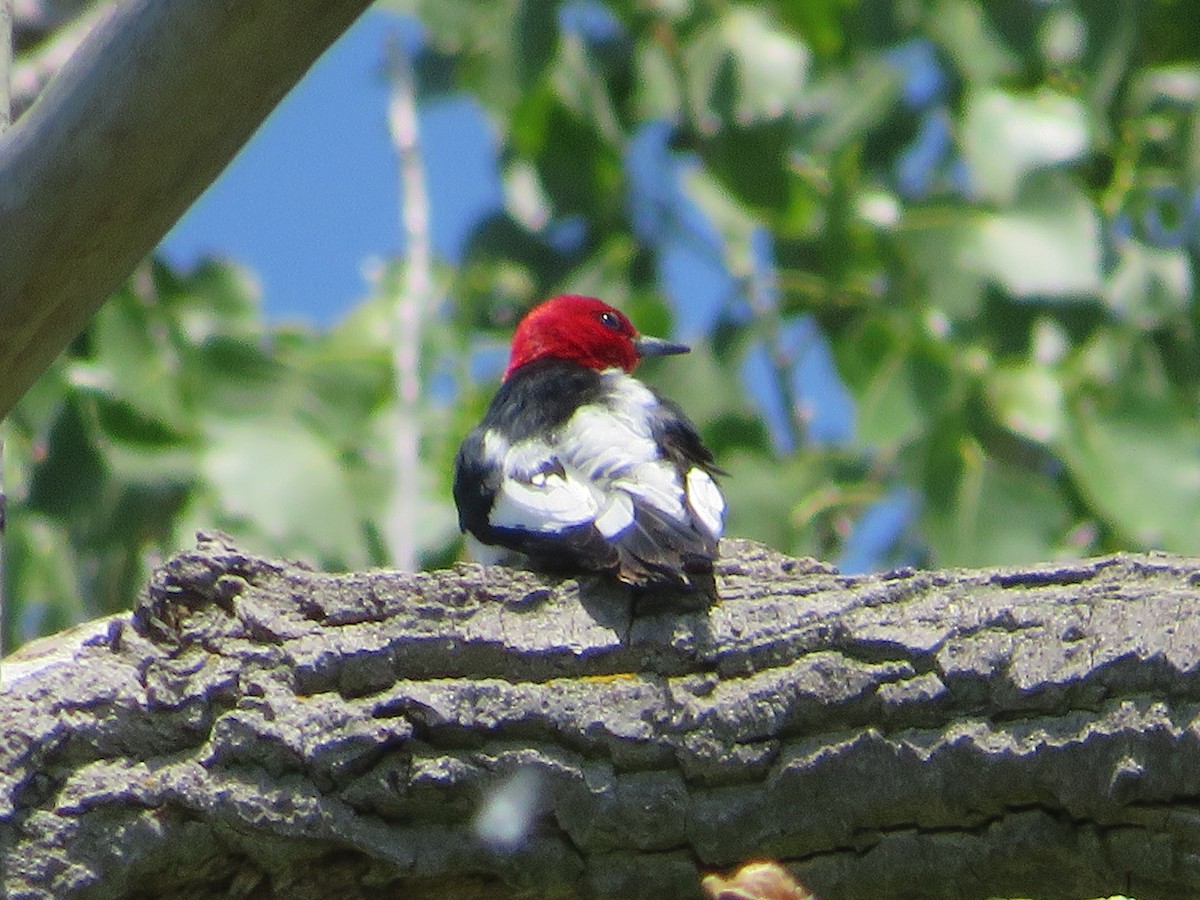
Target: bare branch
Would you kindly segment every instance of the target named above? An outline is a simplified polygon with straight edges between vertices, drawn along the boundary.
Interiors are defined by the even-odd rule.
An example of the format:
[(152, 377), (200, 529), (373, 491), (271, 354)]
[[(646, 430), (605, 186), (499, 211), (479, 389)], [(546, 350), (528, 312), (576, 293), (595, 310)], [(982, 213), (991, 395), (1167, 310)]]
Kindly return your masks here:
[(100, 21), (109, 17), (121, 0), (104, 0), (77, 12), (73, 19), (62, 22), (51, 20), (56, 26), (50, 36), (35, 48), (21, 55), (14, 65), (12, 76), (12, 116), (15, 120), (30, 106), (56, 73), (62, 68)]
[[(718, 575), (724, 602), (707, 612), (632, 614), (632, 596), (621, 586), (470, 566), (426, 574), (325, 575), (248, 556), (209, 538), (157, 571), (138, 610), (16, 652), (7, 664), (0, 702), (0, 892), (12, 897), (263, 896), (309, 898), (577, 896), (668, 899), (698, 897), (700, 873), (763, 857), (779, 859), (819, 896), (840, 900), (994, 896), (1093, 897), (1125, 892), (1142, 900), (1199, 896), (1200, 754), (1200, 561), (1161, 556), (1123, 556), (1015, 570), (895, 573), (849, 578), (746, 542), (728, 541)], [(523, 843), (506, 853), (477, 839), (479, 807), (520, 771), (541, 789)]]
[(13, 41), (14, 27), (14, 13), (12, 0), (0, 0), (0, 132), (4, 131), (12, 120), (12, 74), (14, 45)]
[(0, 139), (0, 372), (0, 417), (4, 414), (188, 206), (218, 174), (276, 104), (327, 46), (368, 6), (368, 0), (258, 0), (254, 3), (231, 3), (224, 0), (123, 0), (101, 21), (32, 106)]
[[(13, 115), (11, 82), (14, 48), (14, 9), (12, 0), (0, 0), (0, 135), (9, 127)], [(7, 607), (6, 573), (5, 569), (7, 493), (5, 488), (4, 459), (4, 441), (8, 427), (0, 417), (0, 660), (4, 654), (4, 637), (7, 625), (6, 615)]]
[(403, 282), (394, 310), (393, 356), (397, 395), (397, 426), (393, 435), (395, 454), (393, 497), (388, 513), (389, 543), (393, 566), (407, 572), (417, 567), (417, 524), (421, 487), (420, 476), (421, 402), (420, 358), (423, 316), (432, 304), (432, 288), (429, 203), (419, 137), (416, 84), (412, 61), (398, 38), (390, 46), (389, 59), (392, 82), (389, 123), (400, 166), (401, 204), (406, 253)]

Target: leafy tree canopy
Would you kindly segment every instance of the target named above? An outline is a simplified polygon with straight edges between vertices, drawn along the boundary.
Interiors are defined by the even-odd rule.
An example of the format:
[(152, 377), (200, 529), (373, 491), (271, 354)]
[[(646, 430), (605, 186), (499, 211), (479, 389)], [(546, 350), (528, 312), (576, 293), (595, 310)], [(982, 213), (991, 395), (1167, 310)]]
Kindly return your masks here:
[[(1200, 3), (1120, 0), (741, 3), (659, 0), (595, 2), (411, 0), (393, 3), (428, 29), (417, 69), (423, 97), (466, 91), (483, 106), (499, 132), (506, 208), (477, 227), (460, 265), (437, 270), (440, 303), (423, 323), (422, 465), (420, 538), (426, 564), (445, 563), (459, 551), (447, 481), (456, 441), (480, 414), (498, 375), (498, 352), (523, 309), (557, 291), (592, 293), (623, 306), (648, 333), (680, 330), (697, 345), (693, 356), (645, 372), (688, 410), (728, 471), (729, 532), (859, 569), (901, 564), (993, 565), (1141, 547), (1200, 554), (1200, 368), (1193, 287), (1199, 208)], [(190, 273), (147, 262), (10, 416), (7, 441), (9, 645), (74, 620), (127, 606), (153, 557), (189, 543), (194, 527), (222, 527), (251, 549), (348, 569), (383, 563), (394, 408), (390, 310), (404, 271), (399, 260), (358, 310), (326, 334), (266, 325), (249, 282), (233, 265), (209, 263)]]

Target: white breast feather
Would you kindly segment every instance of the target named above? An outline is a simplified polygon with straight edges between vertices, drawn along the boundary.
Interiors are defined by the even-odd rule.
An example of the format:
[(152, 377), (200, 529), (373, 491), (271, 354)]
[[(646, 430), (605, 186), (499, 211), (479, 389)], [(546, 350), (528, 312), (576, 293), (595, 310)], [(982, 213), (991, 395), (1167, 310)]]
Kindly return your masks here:
[[(686, 520), (684, 489), (677, 472), (669, 462), (660, 458), (660, 451), (652, 435), (649, 415), (658, 401), (647, 387), (619, 370), (608, 370), (603, 375), (608, 402), (601, 406), (586, 406), (575, 412), (564, 429), (561, 446), (563, 461), (597, 484), (607, 497), (636, 497), (680, 522)], [(632, 505), (621, 505), (630, 512), (618, 520), (614, 512), (602, 531), (605, 535), (616, 534), (632, 523)], [(609, 531), (614, 523), (626, 520), (621, 528)]]
[(483, 456), (490, 465), (502, 468), (505, 463), (507, 455), (510, 449), (510, 444), (502, 434), (494, 430), (489, 430), (484, 433), (483, 446)]

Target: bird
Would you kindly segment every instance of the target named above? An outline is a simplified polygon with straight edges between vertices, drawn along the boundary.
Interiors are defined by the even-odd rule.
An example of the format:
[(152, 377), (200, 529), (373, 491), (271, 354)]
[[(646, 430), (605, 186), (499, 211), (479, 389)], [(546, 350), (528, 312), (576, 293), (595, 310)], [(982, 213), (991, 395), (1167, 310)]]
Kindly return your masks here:
[(727, 505), (715, 477), (724, 474), (683, 409), (631, 375), (642, 358), (688, 353), (689, 346), (640, 334), (622, 312), (595, 297), (560, 294), (533, 308), (517, 325), (502, 382), (480, 423), (464, 438), (456, 457), (453, 493), (469, 554), (477, 561), (571, 574), (605, 574), (645, 592), (663, 589), (700, 595), (707, 603), (718, 600), (713, 573)]

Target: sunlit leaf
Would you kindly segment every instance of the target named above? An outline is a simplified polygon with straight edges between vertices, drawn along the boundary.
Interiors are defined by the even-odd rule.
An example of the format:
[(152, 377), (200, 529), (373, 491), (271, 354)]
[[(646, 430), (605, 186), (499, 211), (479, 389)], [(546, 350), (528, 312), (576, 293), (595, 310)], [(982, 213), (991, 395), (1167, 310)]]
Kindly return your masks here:
[(638, 117), (643, 120), (661, 119), (670, 121), (679, 119), (684, 103), (680, 80), (665, 49), (657, 42), (644, 40), (638, 44), (635, 54), (635, 106)]
[(1096, 209), (1081, 191), (1060, 177), (1048, 177), (1030, 180), (1013, 207), (998, 212), (978, 215), (965, 233), (957, 257), (960, 264), (999, 284), (1016, 297), (1047, 297), (1070, 298), (1093, 294), (1101, 289), (1101, 231)]
[(1152, 328), (1177, 317), (1187, 310), (1193, 299), (1193, 283), (1192, 263), (1184, 249), (1160, 249), (1130, 239), (1117, 247), (1118, 263), (1107, 279), (1103, 296), (1109, 305), (1117, 314), (1143, 328)]
[(1030, 363), (1003, 366), (990, 373), (986, 385), (989, 401), (998, 419), (1015, 432), (1039, 443), (1048, 444), (1059, 438), (1065, 425), (1065, 401), (1061, 376), (1049, 367)]
[(232, 420), (210, 426), (200, 464), (201, 472), (215, 494), (221, 520), (258, 539), (255, 543), (275, 554), (290, 553), (334, 565), (359, 567), (367, 563), (361, 526), (336, 449), (296, 422), (262, 417), (257, 420)]
[(967, 102), (961, 139), (972, 188), (983, 198), (1007, 203), (1015, 196), (1021, 179), (1029, 172), (1077, 158), (1086, 151), (1089, 141), (1089, 127), (1084, 106), (1077, 100), (1046, 90), (1025, 96), (993, 88), (982, 88), (971, 93)]
[(752, 238), (758, 223), (747, 208), (735, 197), (725, 185), (703, 169), (696, 169), (687, 173), (684, 182), (689, 196), (708, 218), (723, 240), (725, 261), (730, 271), (740, 276), (747, 276), (753, 268)]
[(262, 327), (261, 288), (256, 279), (250, 272), (229, 261), (204, 260), (188, 274), (175, 272), (160, 264), (154, 265), (153, 272), (158, 294), (173, 316), (189, 343), (198, 344), (215, 335), (249, 338), (259, 335)]
[(809, 50), (798, 36), (780, 27), (763, 7), (735, 6), (694, 41), (687, 51), (688, 68), (693, 103), (703, 123), (709, 118), (745, 126), (782, 117), (798, 103), (803, 91), (810, 60)]
[(930, 33), (950, 56), (964, 77), (970, 82), (988, 83), (1015, 72), (1019, 64), (1016, 56), (995, 31), (987, 17), (987, 5), (971, 0), (941, 0), (928, 6), (926, 23)]
[(979, 307), (984, 280), (977, 266), (970, 264), (967, 258), (976, 237), (979, 215), (970, 210), (949, 206), (921, 209), (904, 217), (899, 226), (900, 245), (917, 276), (923, 293), (929, 305), (953, 319), (968, 319), (975, 315)]

